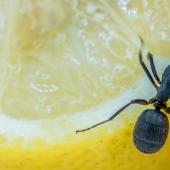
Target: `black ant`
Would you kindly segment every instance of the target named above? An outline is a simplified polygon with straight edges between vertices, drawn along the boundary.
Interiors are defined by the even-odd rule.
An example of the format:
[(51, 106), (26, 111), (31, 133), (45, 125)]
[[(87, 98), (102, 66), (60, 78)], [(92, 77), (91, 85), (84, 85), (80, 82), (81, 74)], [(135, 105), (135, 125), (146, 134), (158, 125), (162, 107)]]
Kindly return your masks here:
[(132, 100), (121, 108), (108, 119), (90, 127), (85, 129), (75, 131), (77, 132), (75, 133), (86, 131), (96, 127), (97, 126), (112, 120), (121, 112), (132, 104), (148, 105), (151, 104), (154, 106), (154, 109), (148, 109), (143, 111), (139, 117), (136, 123), (133, 133), (133, 140), (135, 145), (137, 149), (144, 153), (154, 153), (160, 150), (163, 145), (165, 144), (168, 134), (169, 128), (169, 124), (167, 116), (160, 110), (164, 110), (166, 113), (170, 113), (170, 107), (167, 107), (167, 102), (170, 97), (170, 65), (167, 66), (162, 75), (162, 79), (161, 81), (159, 77), (154, 63), (153, 56), (150, 52), (147, 53), (147, 57), (149, 61), (152, 73), (152, 76), (145, 64), (143, 60), (142, 52), (142, 48), (144, 43), (142, 38), (140, 36), (141, 46), (139, 52), (139, 58), (140, 64), (150, 81), (157, 91), (156, 96), (147, 101), (148, 100), (140, 99), (136, 99)]

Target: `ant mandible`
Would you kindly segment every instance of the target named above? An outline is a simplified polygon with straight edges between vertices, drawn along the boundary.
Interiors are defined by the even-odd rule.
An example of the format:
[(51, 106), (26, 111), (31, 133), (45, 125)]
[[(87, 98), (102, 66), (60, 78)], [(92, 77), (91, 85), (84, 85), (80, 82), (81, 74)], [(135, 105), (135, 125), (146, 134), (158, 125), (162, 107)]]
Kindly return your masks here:
[(76, 133), (81, 132), (83, 132), (91, 129), (102, 124), (112, 120), (121, 112), (128, 107), (133, 104), (146, 105), (152, 104), (154, 107), (154, 109), (150, 109), (144, 110), (138, 118), (133, 132), (133, 140), (135, 145), (137, 149), (144, 153), (154, 153), (160, 150), (163, 145), (165, 144), (168, 134), (169, 128), (169, 124), (167, 116), (160, 110), (164, 110), (166, 113), (170, 113), (170, 107), (167, 107), (167, 102), (170, 97), (170, 65), (167, 66), (162, 75), (162, 79), (161, 81), (159, 77), (154, 63), (153, 56), (150, 52), (147, 53), (147, 57), (149, 61), (152, 73), (152, 75), (150, 72), (143, 61), (142, 50), (144, 42), (142, 38), (139, 36), (141, 43), (141, 44), (139, 52), (139, 58), (140, 64), (150, 81), (157, 91), (156, 96), (147, 101), (148, 100), (142, 99), (136, 99), (132, 100), (121, 108), (116, 112), (108, 119), (92, 126), (88, 128), (80, 130), (77, 130)]

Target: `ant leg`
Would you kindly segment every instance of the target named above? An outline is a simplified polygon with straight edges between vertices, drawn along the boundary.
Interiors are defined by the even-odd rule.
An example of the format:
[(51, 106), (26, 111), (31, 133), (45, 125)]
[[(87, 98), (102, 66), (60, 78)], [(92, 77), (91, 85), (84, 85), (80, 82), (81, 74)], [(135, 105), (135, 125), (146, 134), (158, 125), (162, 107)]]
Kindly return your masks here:
[(152, 72), (154, 76), (157, 81), (158, 85), (159, 84), (160, 86), (161, 82), (159, 77), (154, 63), (153, 56), (149, 51), (147, 54), (147, 57), (149, 60)]
[(157, 89), (158, 87), (150, 73), (145, 64), (143, 60), (142, 51), (143, 44), (143, 40), (139, 35), (139, 37), (141, 41), (141, 46), (139, 52), (139, 60), (141, 65), (147, 76), (155, 88)]
[(113, 120), (118, 114), (124, 110), (129, 106), (132, 104), (148, 105), (151, 103), (143, 99), (133, 99), (135, 100), (131, 100), (128, 104), (125, 105), (116, 112), (108, 119), (92, 126), (88, 128), (80, 130), (76, 130), (76, 133), (81, 132), (83, 132), (91, 129), (96, 127), (97, 126), (98, 126), (109, 121)]
[(166, 113), (170, 114), (170, 107), (168, 107), (164, 109)]

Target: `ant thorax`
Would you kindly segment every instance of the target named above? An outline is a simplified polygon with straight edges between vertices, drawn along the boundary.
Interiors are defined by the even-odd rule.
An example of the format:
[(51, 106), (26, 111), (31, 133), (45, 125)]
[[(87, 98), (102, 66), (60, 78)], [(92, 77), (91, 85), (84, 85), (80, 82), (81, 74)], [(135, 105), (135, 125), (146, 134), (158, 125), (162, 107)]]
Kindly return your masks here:
[(150, 100), (149, 102), (151, 105), (152, 103), (154, 107), (158, 110), (162, 109), (167, 108), (167, 103), (163, 101), (158, 99), (155, 97), (151, 99)]
[(153, 102), (154, 107), (158, 110), (163, 109), (161, 108), (166, 108), (167, 106), (167, 104), (161, 101), (159, 101), (157, 100), (154, 104)]

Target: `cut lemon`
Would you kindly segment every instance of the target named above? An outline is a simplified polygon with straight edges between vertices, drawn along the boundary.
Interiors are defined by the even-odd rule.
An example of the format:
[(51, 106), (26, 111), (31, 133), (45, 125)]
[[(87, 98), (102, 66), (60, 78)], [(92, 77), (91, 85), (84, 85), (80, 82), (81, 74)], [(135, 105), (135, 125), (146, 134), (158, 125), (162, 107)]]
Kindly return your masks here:
[(169, 31), (169, 1), (158, 2), (138, 1), (84, 0), (79, 1), (55, 0), (35, 0), (8, 0), (4, 1), (0, 0), (0, 42), (1, 46), (0, 51), (0, 113), (0, 169), (4, 170), (8, 169), (29, 170), (39, 169), (46, 170), (127, 170), (131, 169), (166, 170), (170, 169), (170, 164), (167, 158), (170, 145), (168, 141), (165, 146), (160, 152), (152, 156), (145, 155), (139, 152), (134, 146), (132, 139), (133, 128), (137, 117), (145, 108), (141, 106), (129, 108), (113, 121), (95, 129), (76, 135), (76, 130), (88, 127), (108, 118), (119, 108), (134, 98), (141, 98), (148, 99), (154, 96), (155, 91), (142, 70), (138, 60), (138, 53), (140, 45), (139, 34), (144, 38), (146, 47), (156, 54), (155, 61), (160, 75), (169, 61), (168, 57)]

